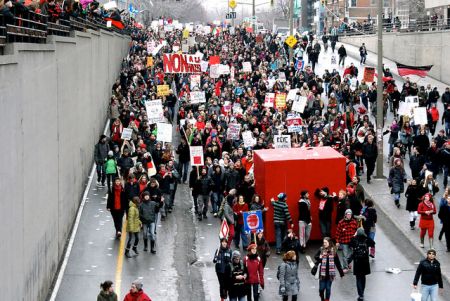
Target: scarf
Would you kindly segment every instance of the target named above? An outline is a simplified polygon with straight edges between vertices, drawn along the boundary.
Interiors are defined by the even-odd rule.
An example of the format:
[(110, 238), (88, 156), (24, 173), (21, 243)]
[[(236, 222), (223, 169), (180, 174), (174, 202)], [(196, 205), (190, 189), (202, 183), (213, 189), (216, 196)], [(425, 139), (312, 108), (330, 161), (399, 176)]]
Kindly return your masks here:
[(434, 203), (429, 200), (424, 200), (424, 204), (429, 208), (432, 210), (434, 210)]
[(122, 190), (120, 186), (121, 185), (115, 185), (114, 194), (114, 209), (116, 210), (120, 210), (121, 208), (121, 194)]
[(326, 253), (325, 254), (323, 250), (322, 253), (322, 259), (320, 269), (320, 276), (323, 280), (327, 275), (327, 259), (328, 261), (328, 274), (331, 280), (335, 280), (334, 279), (336, 275), (336, 272), (334, 260), (334, 253), (331, 249), (331, 251), (326, 251)]
[(309, 199), (304, 198), (300, 200), (302, 201), (300, 202), (303, 202), (307, 204), (309, 210), (310, 210), (311, 204)]

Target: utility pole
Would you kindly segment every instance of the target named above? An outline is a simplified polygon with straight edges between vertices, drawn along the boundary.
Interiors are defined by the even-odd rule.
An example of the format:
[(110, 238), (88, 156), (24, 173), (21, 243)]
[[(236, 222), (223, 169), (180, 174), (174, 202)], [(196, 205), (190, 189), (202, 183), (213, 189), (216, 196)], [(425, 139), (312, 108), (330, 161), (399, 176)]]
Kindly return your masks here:
[(383, 0), (378, 0), (377, 6), (378, 14), (377, 23), (378, 21), (377, 36), (378, 42), (377, 53), (378, 57), (377, 62), (377, 74), (378, 72), (377, 81), (377, 116), (376, 121), (377, 127), (376, 131), (377, 135), (376, 139), (377, 143), (378, 153), (376, 171), (376, 178), (383, 178), (383, 123), (384, 119), (383, 100), (383, 43), (382, 39), (383, 23), (382, 15), (383, 9)]
[(255, 21), (256, 17), (256, 9), (255, 0), (252, 0), (252, 21), (253, 33), (256, 34), (256, 27), (257, 29)]
[[(294, 12), (293, 14), (294, 6), (294, 0), (290, 0), (289, 11), (289, 26), (290, 36), (294, 35), (293, 34), (293, 20)], [(293, 62), (293, 48), (291, 47), (289, 47), (289, 61), (290, 63)]]

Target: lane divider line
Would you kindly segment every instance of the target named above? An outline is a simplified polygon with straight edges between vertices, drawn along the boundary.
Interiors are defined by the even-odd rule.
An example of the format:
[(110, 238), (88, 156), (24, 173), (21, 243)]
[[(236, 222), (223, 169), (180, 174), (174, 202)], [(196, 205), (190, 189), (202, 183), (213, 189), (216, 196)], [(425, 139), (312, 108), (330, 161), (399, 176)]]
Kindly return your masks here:
[(120, 239), (120, 243), (118, 251), (117, 263), (116, 266), (115, 281), (114, 286), (115, 284), (115, 291), (120, 301), (121, 295), (122, 274), (123, 266), (124, 255), (125, 247), (125, 243), (127, 234), (126, 230), (127, 228), (127, 219), (126, 217), (123, 223), (122, 230), (122, 234)]

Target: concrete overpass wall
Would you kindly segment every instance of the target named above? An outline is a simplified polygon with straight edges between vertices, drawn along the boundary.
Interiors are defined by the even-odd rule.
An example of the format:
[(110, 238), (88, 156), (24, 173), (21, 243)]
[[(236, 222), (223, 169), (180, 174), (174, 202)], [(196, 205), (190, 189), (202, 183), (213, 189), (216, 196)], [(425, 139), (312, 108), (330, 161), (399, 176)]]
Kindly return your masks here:
[[(383, 56), (389, 59), (403, 64), (420, 66), (421, 65), (434, 65), (429, 75), (439, 81), (450, 84), (450, 68), (448, 52), (450, 48), (450, 31), (437, 31), (433, 32), (397, 33), (383, 33)], [(368, 36), (341, 37), (340, 41), (359, 47), (364, 42), (368, 50), (377, 54), (377, 39), (376, 35), (366, 35)]]
[(38, 301), (45, 300), (61, 259), (92, 165), (94, 145), (102, 131), (107, 117), (105, 108), (109, 100), (111, 87), (120, 69), (121, 60), (128, 52), (129, 38), (115, 33), (91, 31), (86, 33), (76, 32), (75, 37), (51, 37), (48, 44), (12, 44), (7, 46), (6, 54), (0, 57), (0, 119), (2, 126), (0, 133), (2, 152), (0, 159), (0, 236), (2, 240), (0, 247), (0, 289), (3, 300), (23, 300)]

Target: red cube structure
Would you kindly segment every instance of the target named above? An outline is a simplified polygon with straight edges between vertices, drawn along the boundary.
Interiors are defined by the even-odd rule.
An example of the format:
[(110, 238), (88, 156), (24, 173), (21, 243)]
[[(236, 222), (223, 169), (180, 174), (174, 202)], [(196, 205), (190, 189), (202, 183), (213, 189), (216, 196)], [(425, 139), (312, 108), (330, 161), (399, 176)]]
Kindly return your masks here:
[[(311, 203), (312, 226), (311, 239), (320, 241), (321, 237), (318, 214), (318, 209), (319, 203), (314, 194), (315, 190), (325, 186), (329, 188), (330, 194), (334, 192), (337, 194), (340, 189), (345, 189), (346, 185), (346, 158), (330, 147), (316, 147), (314, 148), (299, 148), (279, 149), (257, 150), (254, 153), (254, 165), (255, 187), (256, 191), (261, 197), (265, 204), (270, 209), (266, 212), (264, 229), (266, 239), (270, 242), (275, 242), (275, 235), (273, 219), (273, 208), (270, 203), (271, 198), (276, 199), (280, 192), (286, 192), (289, 210), (294, 222), (294, 230), (298, 235), (298, 202), (300, 198), (300, 192), (305, 189), (309, 192)], [(332, 232), (334, 236), (336, 226), (335, 219), (336, 209), (333, 209)]]

